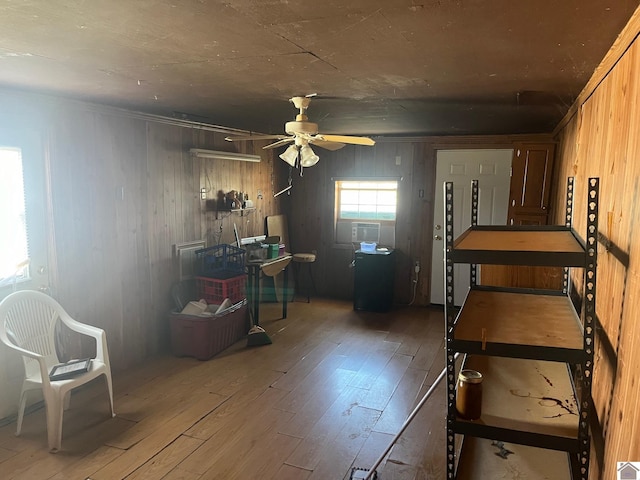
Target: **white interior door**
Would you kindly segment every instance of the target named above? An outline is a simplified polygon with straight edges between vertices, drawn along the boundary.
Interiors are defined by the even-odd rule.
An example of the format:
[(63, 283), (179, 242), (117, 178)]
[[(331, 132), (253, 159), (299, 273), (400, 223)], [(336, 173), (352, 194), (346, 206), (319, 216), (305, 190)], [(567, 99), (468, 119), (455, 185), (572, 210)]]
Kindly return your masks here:
[[(432, 304), (444, 304), (444, 213), (443, 186), (445, 182), (454, 182), (454, 238), (459, 235), (471, 225), (471, 180), (478, 179), (479, 190), (478, 225), (506, 225), (509, 196), (511, 164), (513, 149), (483, 149), (481, 150), (438, 150), (437, 155), (436, 178), (436, 192), (434, 204), (434, 221), (432, 259), (431, 292), (430, 300)], [(454, 300), (456, 305), (461, 305), (469, 287), (469, 265), (460, 264), (455, 266), (454, 275)]]

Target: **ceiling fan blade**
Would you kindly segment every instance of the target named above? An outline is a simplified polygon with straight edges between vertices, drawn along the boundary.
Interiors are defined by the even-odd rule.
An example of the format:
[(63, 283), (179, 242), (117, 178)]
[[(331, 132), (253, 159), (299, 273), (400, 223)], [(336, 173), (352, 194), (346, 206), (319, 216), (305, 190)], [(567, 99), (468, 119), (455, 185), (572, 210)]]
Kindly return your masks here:
[(294, 141), (296, 137), (288, 137), (263, 147), (261, 148), (265, 149), (269, 149), (276, 148), (280, 146), (285, 145)]
[(361, 137), (338, 135), (327, 135), (323, 134), (321, 135), (317, 135), (318, 138), (329, 142), (337, 142), (347, 144), (363, 145), (367, 146), (371, 146), (375, 145), (375, 141), (367, 137)]
[(344, 143), (332, 142), (327, 141), (318, 139), (314, 139), (309, 142), (314, 145), (328, 150), (333, 151), (343, 148), (345, 145)]
[(267, 140), (282, 139), (286, 137), (283, 135), (253, 135), (255, 136), (250, 136), (228, 137), (230, 136), (225, 137), (225, 140), (231, 142), (255, 141), (256, 140)]

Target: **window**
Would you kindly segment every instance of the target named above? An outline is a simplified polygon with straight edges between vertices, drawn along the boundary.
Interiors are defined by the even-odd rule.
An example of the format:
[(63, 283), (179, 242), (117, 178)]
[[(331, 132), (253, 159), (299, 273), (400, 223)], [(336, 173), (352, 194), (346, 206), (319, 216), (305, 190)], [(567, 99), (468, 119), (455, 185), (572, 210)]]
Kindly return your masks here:
[(395, 222), (396, 218), (397, 192), (397, 181), (336, 181), (337, 221), (344, 220), (390, 221)]
[(395, 230), (398, 186), (399, 180), (392, 180), (388, 178), (380, 179), (351, 179), (335, 180), (335, 244), (349, 245), (349, 249), (363, 241), (376, 241), (380, 246), (395, 247)]
[(0, 235), (2, 247), (0, 251), (0, 286), (4, 286), (23, 279), (27, 278), (28, 251), (26, 217), (22, 154), (20, 148), (6, 147), (0, 146), (0, 169), (3, 173), (0, 177)]

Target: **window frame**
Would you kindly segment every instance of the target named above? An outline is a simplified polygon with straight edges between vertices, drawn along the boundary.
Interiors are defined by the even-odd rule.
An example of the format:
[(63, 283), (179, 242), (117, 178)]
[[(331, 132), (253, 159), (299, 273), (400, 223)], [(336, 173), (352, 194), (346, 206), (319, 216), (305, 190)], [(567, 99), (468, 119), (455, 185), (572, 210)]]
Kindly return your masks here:
[[(351, 223), (355, 222), (368, 223), (380, 223), (381, 227), (386, 226), (395, 228), (398, 220), (399, 193), (403, 178), (399, 176), (376, 176), (354, 177), (345, 176), (343, 177), (332, 177), (334, 201), (333, 210), (333, 225), (334, 229), (333, 236), (333, 246), (336, 248), (353, 248), (353, 241), (340, 241), (338, 234), (339, 226), (345, 224), (349, 224), (349, 231), (351, 228)], [(385, 182), (396, 182), (396, 207), (395, 220), (363, 218), (357, 219), (347, 218), (343, 219), (339, 217), (340, 202), (339, 193), (338, 182), (374, 182), (378, 183)]]
[(51, 255), (54, 246), (50, 243), (53, 239), (49, 164), (48, 157), (48, 143), (39, 131), (29, 128), (13, 127), (0, 123), (0, 145), (5, 148), (16, 148), (21, 151), (27, 232), (28, 263), (25, 267), (26, 275), (16, 278), (16, 282), (5, 282), (0, 288), (0, 299), (15, 290), (26, 289), (35, 289), (49, 292), (52, 273), (49, 268), (53, 265)]

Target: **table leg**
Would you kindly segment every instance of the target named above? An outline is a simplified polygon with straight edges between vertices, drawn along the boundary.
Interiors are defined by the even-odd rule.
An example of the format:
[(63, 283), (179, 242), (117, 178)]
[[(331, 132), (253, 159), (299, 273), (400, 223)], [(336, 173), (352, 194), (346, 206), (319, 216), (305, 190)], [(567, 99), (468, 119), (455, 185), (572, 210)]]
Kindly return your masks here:
[(288, 283), (288, 266), (284, 268), (283, 285), (283, 319), (287, 319), (287, 305), (288, 289), (287, 291)]
[(259, 282), (259, 274), (260, 270), (259, 267), (251, 266), (249, 269), (249, 284), (248, 288), (250, 296), (250, 307), (252, 310), (253, 321), (253, 325), (259, 326), (259, 303), (260, 299)]

